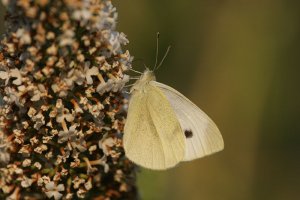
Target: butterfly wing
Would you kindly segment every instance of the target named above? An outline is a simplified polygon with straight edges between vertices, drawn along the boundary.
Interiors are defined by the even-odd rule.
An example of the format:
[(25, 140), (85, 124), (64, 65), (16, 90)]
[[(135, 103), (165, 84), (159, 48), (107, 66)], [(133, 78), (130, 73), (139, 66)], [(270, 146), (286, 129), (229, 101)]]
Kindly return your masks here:
[(204, 112), (188, 99), (183, 95), (174, 89), (166, 85), (159, 83), (155, 81), (150, 81), (151, 85), (153, 85), (157, 87), (163, 92), (173, 108), (180, 123), (181, 127), (186, 134), (186, 150), (185, 154), (184, 161), (187, 161), (202, 157), (219, 151), (224, 148), (224, 143), (221, 134), (219, 130), (215, 124)]
[(166, 169), (174, 166), (179, 162), (183, 160), (185, 151), (185, 139), (182, 133), (182, 130), (173, 109), (163, 93), (157, 88), (148, 84), (142, 91), (137, 91), (132, 94), (129, 104), (127, 120), (125, 124), (123, 142), (126, 156), (133, 162), (146, 168), (155, 169)]

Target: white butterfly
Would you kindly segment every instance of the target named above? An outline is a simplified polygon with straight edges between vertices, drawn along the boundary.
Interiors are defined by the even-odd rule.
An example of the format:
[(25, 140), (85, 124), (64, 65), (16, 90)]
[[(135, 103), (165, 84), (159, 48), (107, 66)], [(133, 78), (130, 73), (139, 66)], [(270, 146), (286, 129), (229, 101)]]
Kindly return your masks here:
[[(220, 132), (214, 122), (198, 107), (183, 95), (174, 89), (164, 84), (155, 81), (155, 76), (152, 70), (146, 69), (135, 83), (130, 90), (131, 96), (129, 103), (127, 119), (124, 129), (123, 143), (126, 156), (135, 163), (143, 167), (157, 170), (161, 170), (173, 167), (181, 161), (189, 161), (198, 158), (203, 157), (222, 150), (225, 146)], [(160, 67), (169, 50), (169, 47), (167, 52), (157, 68), (157, 55), (154, 70)], [(157, 42), (157, 51), (156, 56), (158, 53), (158, 39)]]
[(182, 161), (187, 161), (202, 157), (214, 153), (223, 149), (224, 145), (222, 137), (217, 127), (214, 123), (204, 112), (188, 99), (176, 90), (164, 84), (155, 81), (155, 76), (153, 72), (147, 69), (145, 71), (132, 87), (130, 91), (132, 95), (129, 104), (127, 120), (125, 125), (123, 142), (126, 156), (135, 163), (145, 168), (161, 170), (172, 167)]

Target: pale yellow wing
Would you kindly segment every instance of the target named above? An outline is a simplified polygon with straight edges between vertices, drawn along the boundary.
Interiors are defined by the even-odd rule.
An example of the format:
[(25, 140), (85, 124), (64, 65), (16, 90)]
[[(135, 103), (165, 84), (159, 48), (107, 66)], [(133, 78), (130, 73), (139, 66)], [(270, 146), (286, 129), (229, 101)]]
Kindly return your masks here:
[(174, 166), (179, 162), (183, 160), (185, 151), (185, 139), (175, 113), (169, 102), (161, 91), (154, 86), (148, 85), (141, 91), (137, 91), (133, 93), (129, 103), (127, 120), (124, 129), (124, 133), (123, 142), (126, 156), (135, 163), (146, 168), (160, 170), (169, 168)]
[(164, 94), (170, 103), (180, 123), (182, 130), (187, 134), (186, 141), (186, 150), (185, 154), (184, 161), (187, 161), (202, 157), (220, 151), (224, 148), (224, 144), (222, 136), (219, 130), (213, 121), (198, 107), (183, 95), (174, 89), (164, 84), (152, 81), (150, 83), (161, 90)]

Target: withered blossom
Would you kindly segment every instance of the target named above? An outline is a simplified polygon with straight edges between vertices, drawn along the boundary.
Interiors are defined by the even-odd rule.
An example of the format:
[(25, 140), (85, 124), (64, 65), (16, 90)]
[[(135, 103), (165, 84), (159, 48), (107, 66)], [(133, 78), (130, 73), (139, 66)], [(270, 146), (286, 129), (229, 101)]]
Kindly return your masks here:
[(6, 23), (8, 28), (0, 41), (0, 95), (2, 99), (0, 107), (0, 199), (94, 199), (138, 199), (135, 184), (135, 166), (126, 159), (122, 145), (122, 136), (126, 113), (124, 109), (128, 101), (124, 96), (122, 89), (129, 80), (126, 71), (131, 68), (132, 56), (121, 48), (129, 42), (124, 34), (116, 31), (117, 12), (110, 0), (15, 0), (11, 1), (1, 0), (7, 9)]

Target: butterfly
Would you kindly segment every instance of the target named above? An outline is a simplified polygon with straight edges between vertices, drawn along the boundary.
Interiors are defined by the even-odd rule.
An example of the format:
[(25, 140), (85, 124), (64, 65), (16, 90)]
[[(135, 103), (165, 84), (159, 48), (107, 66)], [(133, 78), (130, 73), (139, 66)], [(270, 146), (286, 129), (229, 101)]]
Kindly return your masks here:
[(127, 117), (124, 129), (123, 144), (126, 156), (133, 162), (145, 168), (156, 170), (163, 170), (173, 167), (183, 161), (188, 161), (203, 157), (222, 150), (224, 146), (223, 138), (219, 130), (213, 121), (198, 107), (187, 98), (176, 90), (164, 84), (157, 82), (153, 71), (146, 69), (139, 78), (133, 85), (130, 90), (131, 97), (130, 97)]

